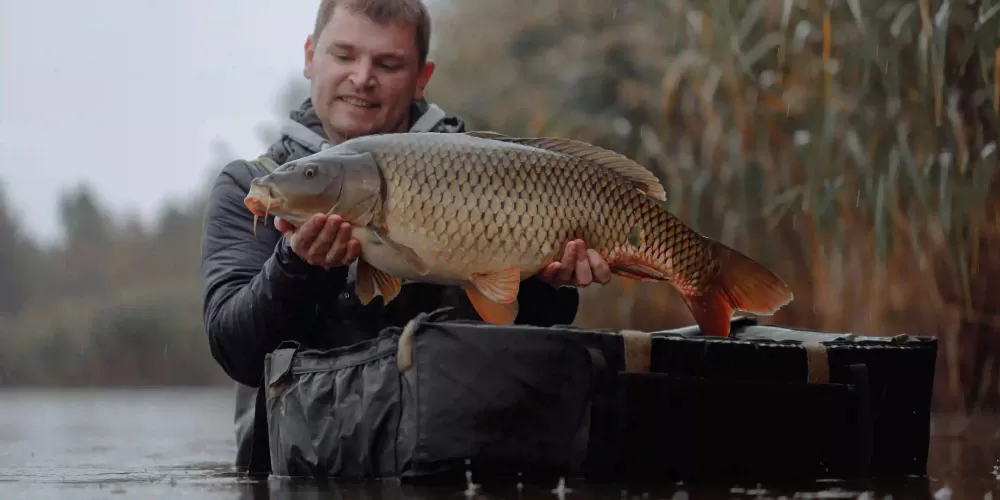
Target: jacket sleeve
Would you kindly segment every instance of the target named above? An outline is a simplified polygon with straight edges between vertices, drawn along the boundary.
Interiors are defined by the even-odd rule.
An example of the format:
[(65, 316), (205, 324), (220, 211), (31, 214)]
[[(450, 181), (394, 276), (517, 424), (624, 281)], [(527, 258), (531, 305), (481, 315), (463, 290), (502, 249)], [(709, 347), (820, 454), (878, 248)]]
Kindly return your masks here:
[(255, 235), (253, 231), (253, 215), (245, 208), (243, 201), (253, 175), (247, 162), (235, 161), (226, 166), (215, 181), (207, 205), (203, 229), (201, 270), (202, 276), (204, 322), (212, 355), (230, 377), (243, 384), (254, 387), (260, 384), (265, 356), (283, 341), (299, 339), (303, 330), (310, 328), (315, 320), (317, 304), (321, 301), (332, 301), (346, 281), (347, 268), (337, 268), (329, 272), (305, 262), (292, 252), (285, 238), (270, 224), (259, 223)]
[(555, 288), (541, 280), (537, 275), (522, 281), (518, 296), (519, 310), (516, 323), (545, 327), (556, 325), (569, 325), (573, 323), (577, 314), (579, 305), (579, 290), (571, 287)]

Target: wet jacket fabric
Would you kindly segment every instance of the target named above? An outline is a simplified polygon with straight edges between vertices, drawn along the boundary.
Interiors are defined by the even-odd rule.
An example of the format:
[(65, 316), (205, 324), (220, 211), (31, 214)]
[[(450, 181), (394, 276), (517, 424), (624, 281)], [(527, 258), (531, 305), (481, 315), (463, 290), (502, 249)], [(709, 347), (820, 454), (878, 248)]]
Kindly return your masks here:
[[(450, 317), (480, 320), (461, 288), (407, 282), (392, 303), (384, 305), (380, 296), (364, 307), (354, 293), (355, 266), (325, 270), (307, 263), (294, 254), (285, 238), (274, 228), (273, 220), (258, 224), (256, 235), (252, 232), (253, 216), (242, 204), (252, 179), (267, 173), (265, 162), (237, 160), (226, 165), (215, 180), (205, 214), (201, 263), (204, 321), (212, 356), (237, 384), (236, 416), (237, 467), (246, 467), (253, 442), (255, 388), (260, 385), (265, 356), (285, 340), (294, 340), (304, 347), (323, 349), (345, 346), (376, 337), (386, 326), (402, 326), (417, 314), (448, 306), (453, 307)], [(570, 288), (556, 289), (536, 278), (524, 280), (519, 296), (520, 310), (515, 323), (542, 326), (573, 323), (579, 304), (578, 290)], [(319, 151), (330, 146), (309, 99), (290, 115), (280, 137), (263, 155), (278, 165)], [(463, 132), (466, 126), (459, 118), (446, 115), (439, 107), (423, 100), (413, 103), (411, 132)]]

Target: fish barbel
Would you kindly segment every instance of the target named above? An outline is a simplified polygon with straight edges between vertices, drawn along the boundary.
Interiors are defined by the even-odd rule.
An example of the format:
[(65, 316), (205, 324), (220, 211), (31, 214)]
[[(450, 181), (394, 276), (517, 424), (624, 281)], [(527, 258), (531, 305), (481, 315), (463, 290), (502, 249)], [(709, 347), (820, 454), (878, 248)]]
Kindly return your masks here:
[(734, 311), (770, 316), (794, 298), (784, 282), (766, 267), (724, 244), (698, 234), (665, 208), (665, 190), (653, 173), (621, 154), (583, 142), (557, 138), (514, 138), (492, 132), (406, 133), (363, 136), (285, 164), (253, 181), (244, 204), (256, 216), (269, 213), (298, 226), (314, 213), (338, 214), (353, 225), (353, 235), (361, 244), (355, 289), (365, 305), (379, 293), (387, 303), (397, 295), (404, 279), (462, 287), (484, 322), (511, 324), (517, 315), (519, 283), (559, 258), (567, 242), (580, 238), (607, 261), (613, 274), (630, 279), (670, 282), (679, 292), (704, 335), (727, 336)]

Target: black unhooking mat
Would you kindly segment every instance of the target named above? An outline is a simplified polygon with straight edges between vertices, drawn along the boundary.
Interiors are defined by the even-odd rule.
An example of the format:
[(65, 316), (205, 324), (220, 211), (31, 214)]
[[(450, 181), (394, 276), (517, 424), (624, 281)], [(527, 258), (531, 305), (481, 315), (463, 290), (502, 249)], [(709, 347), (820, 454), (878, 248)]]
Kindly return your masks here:
[(403, 329), (391, 328), (372, 341), (329, 351), (304, 350), (286, 342), (266, 358), (264, 398), (271, 474), (353, 480), (393, 477), (414, 480), (463, 480), (470, 471), (477, 480), (548, 481), (558, 476), (599, 481), (711, 478), (799, 479), (925, 474), (929, 435), (930, 403), (937, 347), (934, 337), (861, 337), (760, 326), (750, 319), (735, 319), (732, 338), (704, 338), (695, 327), (654, 333), (492, 325), (447, 319), (446, 311), (417, 317)]

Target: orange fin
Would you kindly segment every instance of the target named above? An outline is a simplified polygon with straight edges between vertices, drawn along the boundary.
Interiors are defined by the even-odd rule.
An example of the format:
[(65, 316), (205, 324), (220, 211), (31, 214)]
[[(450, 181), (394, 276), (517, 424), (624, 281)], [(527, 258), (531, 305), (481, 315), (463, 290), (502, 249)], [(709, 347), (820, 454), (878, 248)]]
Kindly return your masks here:
[(518, 266), (511, 266), (502, 270), (490, 273), (475, 274), (469, 277), (469, 280), (476, 289), (490, 301), (500, 303), (509, 303), (515, 300), (518, 294), (521, 279)]
[(720, 264), (719, 272), (707, 285), (706, 291), (701, 294), (683, 295), (684, 300), (703, 334), (707, 336), (728, 336), (730, 332), (730, 323), (733, 312), (742, 311), (761, 316), (771, 315), (792, 301), (794, 296), (785, 283), (766, 267), (741, 253), (720, 243), (712, 241), (713, 251)]
[(362, 258), (357, 259), (356, 278), (356, 292), (361, 302), (366, 305), (372, 300), (377, 293), (384, 297), (384, 303), (389, 303), (400, 291), (402, 284), (400, 279), (372, 266)]
[(704, 336), (727, 337), (730, 333), (730, 323), (732, 314), (734, 310), (726, 296), (718, 289), (713, 289), (701, 295), (681, 295)]
[(504, 325), (508, 325), (513, 323), (518, 313), (519, 305), (516, 296), (511, 301), (504, 303), (497, 302), (489, 298), (474, 286), (468, 286), (465, 289), (469, 299), (476, 311), (485, 322)]
[(663, 273), (651, 267), (638, 263), (630, 263), (626, 264), (619, 264), (612, 267), (612, 273), (627, 278), (643, 281), (663, 281), (667, 280), (667, 276)]

